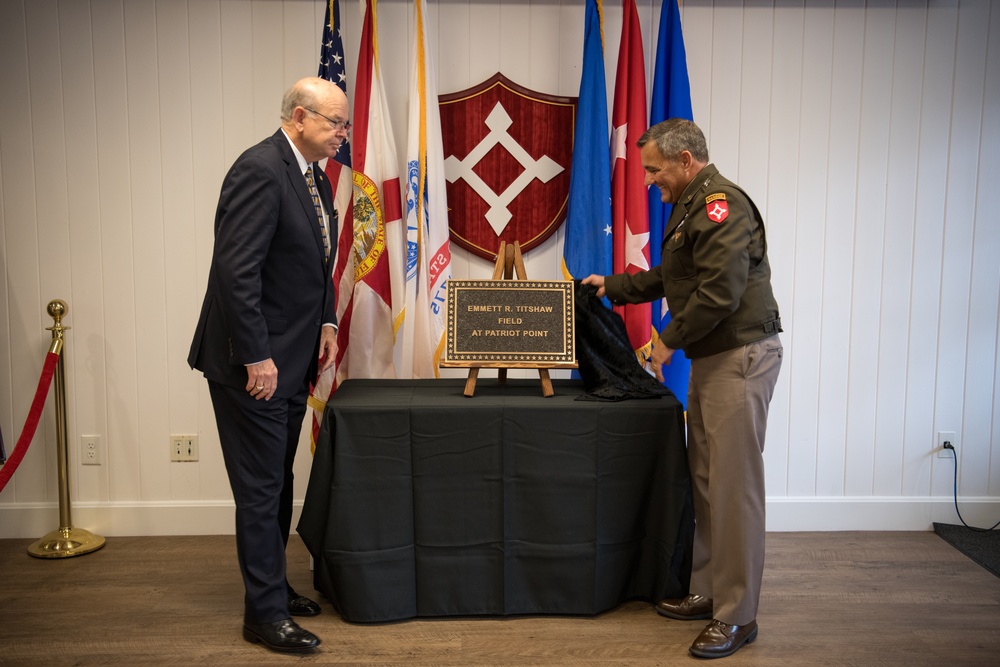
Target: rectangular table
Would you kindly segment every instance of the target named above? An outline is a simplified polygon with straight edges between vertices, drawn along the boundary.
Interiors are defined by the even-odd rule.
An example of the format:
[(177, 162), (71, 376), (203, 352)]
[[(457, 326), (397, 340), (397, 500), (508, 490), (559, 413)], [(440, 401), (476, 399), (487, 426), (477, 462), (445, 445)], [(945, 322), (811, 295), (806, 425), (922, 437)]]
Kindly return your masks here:
[(315, 561), (314, 583), (348, 622), (382, 622), (422, 616), (540, 614), (597, 614), (630, 599), (655, 600), (686, 595), (689, 581), (693, 519), (681, 405), (672, 397), (614, 402), (576, 401), (585, 391), (575, 380), (555, 380), (555, 396), (543, 398), (538, 380), (480, 381), (474, 398), (463, 396), (464, 380), (345, 380), (326, 408), (298, 530)]

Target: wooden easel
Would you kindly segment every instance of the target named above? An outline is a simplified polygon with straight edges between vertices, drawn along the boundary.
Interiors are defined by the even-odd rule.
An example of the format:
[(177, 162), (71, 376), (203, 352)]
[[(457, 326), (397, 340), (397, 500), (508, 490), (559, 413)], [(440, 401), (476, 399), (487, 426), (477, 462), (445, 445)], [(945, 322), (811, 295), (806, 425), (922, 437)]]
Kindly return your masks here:
[[(512, 245), (501, 240), (492, 278), (492, 280), (514, 280), (515, 271), (519, 280), (527, 280), (526, 272), (519, 244), (516, 240)], [(480, 367), (494, 367), (498, 369), (498, 384), (503, 384), (507, 381), (507, 368), (537, 368), (540, 378), (543, 396), (548, 397), (554, 396), (554, 392), (548, 368), (539, 368), (535, 363), (510, 363), (508, 364), (486, 364), (470, 368), (464, 392), (465, 396), (470, 397), (474, 395), (478, 375)]]

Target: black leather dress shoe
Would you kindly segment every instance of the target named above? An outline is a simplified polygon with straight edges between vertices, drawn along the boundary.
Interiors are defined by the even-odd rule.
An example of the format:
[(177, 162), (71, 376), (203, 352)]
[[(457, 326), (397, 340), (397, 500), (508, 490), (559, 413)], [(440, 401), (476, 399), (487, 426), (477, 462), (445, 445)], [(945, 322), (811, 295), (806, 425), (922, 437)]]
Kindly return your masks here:
[(321, 642), (319, 638), (310, 632), (302, 628), (289, 618), (275, 622), (260, 624), (245, 624), (243, 628), (243, 635), (246, 640), (253, 643), (260, 643), (272, 650), (280, 652), (300, 652), (309, 651), (319, 646)]
[(682, 599), (669, 599), (663, 600), (656, 604), (656, 611), (660, 614), (667, 617), (680, 620), (700, 620), (712, 618), (713, 606), (713, 600), (703, 596), (691, 594)]
[(303, 596), (296, 594), (291, 594), (288, 599), (289, 613), (293, 616), (315, 616), (321, 613), (321, 608), (317, 603)]
[(718, 658), (730, 656), (744, 645), (755, 641), (758, 634), (758, 627), (755, 620), (745, 625), (728, 625), (718, 620), (713, 620), (699, 635), (689, 649), (690, 653), (696, 656), (704, 658)]

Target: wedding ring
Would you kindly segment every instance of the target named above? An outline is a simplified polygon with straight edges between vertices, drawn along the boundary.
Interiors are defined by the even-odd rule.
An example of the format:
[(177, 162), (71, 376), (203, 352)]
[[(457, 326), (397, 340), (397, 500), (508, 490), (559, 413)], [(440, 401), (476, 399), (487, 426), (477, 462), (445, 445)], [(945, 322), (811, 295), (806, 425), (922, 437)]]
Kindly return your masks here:
[(263, 385), (257, 385), (256, 388), (257, 390), (261, 390), (265, 388), (264, 387)]

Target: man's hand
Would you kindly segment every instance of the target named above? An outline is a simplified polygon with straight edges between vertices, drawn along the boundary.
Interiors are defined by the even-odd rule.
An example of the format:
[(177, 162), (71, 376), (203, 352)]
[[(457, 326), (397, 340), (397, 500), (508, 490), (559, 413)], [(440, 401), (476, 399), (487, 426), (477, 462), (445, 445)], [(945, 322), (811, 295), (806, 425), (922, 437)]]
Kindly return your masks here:
[(257, 400), (263, 399), (268, 400), (273, 396), (277, 386), (277, 381), (278, 371), (272, 359), (268, 358), (267, 360), (254, 364), (247, 365), (248, 381), (245, 389)]
[(604, 297), (606, 293), (604, 285), (605, 277), (597, 274), (592, 274), (581, 280), (581, 283), (597, 286), (597, 297), (602, 298)]
[(654, 345), (651, 354), (650, 361), (652, 369), (658, 381), (663, 382), (664, 380), (662, 370), (662, 366), (670, 364), (674, 350), (666, 346), (657, 335), (654, 339)]
[(321, 337), (319, 349), (319, 373), (322, 373), (332, 366), (336, 360), (337, 346), (337, 337), (336, 328), (332, 326), (323, 326), (321, 332)]

